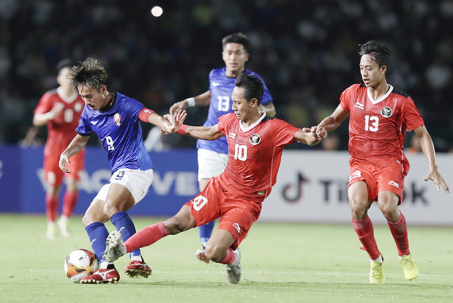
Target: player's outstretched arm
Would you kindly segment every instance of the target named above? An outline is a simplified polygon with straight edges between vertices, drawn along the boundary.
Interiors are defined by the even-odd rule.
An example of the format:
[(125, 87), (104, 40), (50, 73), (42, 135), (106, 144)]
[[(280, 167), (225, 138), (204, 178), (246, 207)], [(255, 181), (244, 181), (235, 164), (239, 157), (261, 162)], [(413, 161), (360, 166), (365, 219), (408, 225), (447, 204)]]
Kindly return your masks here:
[(208, 91), (204, 93), (192, 98), (188, 98), (184, 100), (174, 103), (170, 108), (169, 113), (173, 115), (179, 110), (184, 110), (188, 108), (188, 107), (197, 106), (208, 106), (210, 103), (211, 93), (212, 92)]
[(431, 137), (425, 127), (426, 126), (421, 126), (413, 130), (419, 139), (421, 147), (428, 161), (429, 169), (429, 174), (425, 177), (425, 181), (431, 180), (435, 182), (438, 191), (440, 191), (440, 185), (443, 187), (446, 193), (450, 193), (449, 187), (443, 178), (439, 173), (436, 161), (436, 156), (433, 142)]
[(184, 121), (187, 116), (187, 114), (185, 110), (179, 110), (173, 115), (166, 114), (163, 117), (154, 112), (148, 117), (148, 122), (155, 125), (159, 127), (163, 133), (174, 133), (178, 131), (182, 125)]
[(323, 127), (315, 126), (311, 128), (304, 128), (300, 130), (295, 133), (294, 138), (297, 141), (308, 145), (311, 146), (315, 145), (319, 143), (325, 138), (327, 137), (327, 132)]
[(349, 114), (349, 111), (342, 108), (340, 104), (338, 106), (332, 114), (321, 121), (318, 125), (318, 127), (320, 126), (324, 128), (327, 132), (329, 132), (335, 129), (341, 125), (341, 124)]
[(182, 125), (181, 129), (177, 132), (181, 134), (190, 136), (198, 139), (211, 140), (216, 140), (224, 136), (224, 132), (223, 134), (218, 128), (218, 124), (211, 127), (203, 126), (194, 126)]
[(69, 145), (63, 153), (61, 154), (59, 162), (59, 166), (62, 171), (67, 173), (71, 173), (71, 171), (66, 168), (66, 164), (71, 165), (69, 158), (81, 151), (86, 145), (89, 139), (89, 136), (82, 136), (78, 134), (76, 136)]

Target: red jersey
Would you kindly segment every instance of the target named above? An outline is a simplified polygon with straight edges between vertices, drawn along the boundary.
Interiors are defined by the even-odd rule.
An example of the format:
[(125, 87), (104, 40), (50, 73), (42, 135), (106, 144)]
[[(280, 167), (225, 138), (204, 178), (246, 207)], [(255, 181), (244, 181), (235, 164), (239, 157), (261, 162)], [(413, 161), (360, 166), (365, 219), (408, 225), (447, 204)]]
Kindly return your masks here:
[(343, 109), (350, 111), (349, 130), (349, 140), (348, 147), (352, 158), (378, 162), (382, 164), (385, 159), (394, 158), (403, 162), (406, 174), (409, 168), (408, 162), (403, 153), (404, 138), (406, 130), (410, 131), (425, 124), (413, 101), (408, 95), (395, 89), (390, 85), (388, 92), (377, 100), (373, 100), (366, 86), (362, 84), (355, 84), (346, 89), (340, 96), (340, 104)]
[(48, 137), (44, 154), (46, 155), (51, 154), (60, 155), (76, 135), (75, 129), (77, 128), (84, 106), (84, 102), (80, 96), (75, 92), (70, 98), (63, 94), (61, 87), (44, 94), (34, 112), (34, 114), (44, 114), (48, 112), (58, 103), (62, 104), (63, 108), (60, 115), (47, 123), (48, 133)]
[(225, 134), (228, 144), (228, 163), (224, 172), (217, 178), (224, 188), (239, 196), (245, 196), (254, 201), (262, 201), (270, 194), (272, 186), (276, 183), (276, 177), (280, 165), (283, 148), (287, 145), (294, 142), (294, 135), (299, 129), (279, 119), (268, 119), (264, 113), (259, 120), (249, 127), (245, 128), (233, 112), (219, 118), (218, 130)]

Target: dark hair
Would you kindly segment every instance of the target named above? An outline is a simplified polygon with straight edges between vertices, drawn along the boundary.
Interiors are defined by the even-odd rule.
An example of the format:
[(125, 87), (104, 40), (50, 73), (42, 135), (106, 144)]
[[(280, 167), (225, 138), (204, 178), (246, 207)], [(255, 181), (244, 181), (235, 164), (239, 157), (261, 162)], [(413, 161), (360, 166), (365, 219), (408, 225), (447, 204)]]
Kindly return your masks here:
[(253, 75), (244, 73), (240, 73), (235, 82), (235, 86), (238, 87), (242, 87), (245, 89), (244, 92), (244, 97), (249, 103), (255, 97), (258, 101), (258, 106), (259, 104), (260, 106), (264, 91), (264, 87), (262, 81), (257, 77)]
[(376, 41), (373, 40), (369, 41), (364, 44), (359, 44), (360, 50), (358, 54), (362, 56), (366, 54), (369, 54), (372, 58), (379, 66), (380, 67), (383, 65), (387, 65), (389, 61), (390, 55), (390, 51), (386, 45), (381, 41)]
[(57, 63), (57, 71), (59, 75), (61, 71), (64, 68), (68, 67), (72, 69), (72, 68), (74, 65), (72, 61), (73, 60), (67, 59), (63, 59)]
[(106, 84), (107, 78), (107, 73), (104, 68), (100, 65), (98, 60), (93, 58), (86, 58), (83, 62), (79, 62), (79, 64), (73, 67), (73, 71), (71, 72), (72, 82), (73, 87), (77, 91), (79, 85), (88, 86), (99, 91), (102, 86)]
[(247, 37), (247, 36), (240, 32), (239, 33), (235, 33), (227, 36), (222, 39), (222, 43), (223, 49), (225, 48), (226, 44), (231, 43), (235, 43), (242, 44), (246, 52), (247, 51), (248, 53), (249, 47), (249, 41)]

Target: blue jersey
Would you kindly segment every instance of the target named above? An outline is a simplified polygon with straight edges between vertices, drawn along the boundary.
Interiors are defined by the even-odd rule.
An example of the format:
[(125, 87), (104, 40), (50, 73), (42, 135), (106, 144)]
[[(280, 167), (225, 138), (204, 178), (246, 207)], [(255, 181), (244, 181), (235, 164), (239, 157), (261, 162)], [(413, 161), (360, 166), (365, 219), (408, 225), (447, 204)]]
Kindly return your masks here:
[[(207, 120), (203, 125), (206, 126), (213, 126), (219, 123), (219, 117), (233, 112), (231, 97), (235, 84), (236, 77), (226, 77), (226, 67), (217, 69), (213, 69), (209, 74), (211, 98)], [(197, 148), (201, 148), (213, 151), (219, 153), (228, 154), (228, 146), (226, 137), (221, 137), (220, 139), (213, 141), (203, 140), (199, 139), (197, 142)], [(245, 73), (255, 75), (263, 82), (264, 88), (264, 92), (261, 104), (266, 105), (272, 103), (272, 97), (263, 79), (257, 74), (249, 70), (245, 70)]]
[(85, 105), (78, 127), (76, 128), (76, 132), (83, 136), (90, 135), (93, 131), (97, 134), (102, 142), (104, 148), (107, 152), (112, 172), (122, 168), (146, 170), (153, 168), (151, 159), (143, 143), (142, 132), (138, 116), (144, 105), (134, 99), (128, 97), (117, 92), (114, 97), (115, 99), (113, 107), (106, 112), (94, 111)]

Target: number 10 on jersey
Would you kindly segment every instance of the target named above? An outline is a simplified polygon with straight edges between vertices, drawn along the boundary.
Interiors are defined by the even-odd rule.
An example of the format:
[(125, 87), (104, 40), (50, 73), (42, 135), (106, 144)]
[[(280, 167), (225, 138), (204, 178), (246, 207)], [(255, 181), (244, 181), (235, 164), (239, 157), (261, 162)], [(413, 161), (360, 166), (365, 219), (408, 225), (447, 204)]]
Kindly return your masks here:
[(246, 161), (247, 159), (247, 146), (245, 145), (235, 144), (235, 152), (234, 159), (237, 159), (241, 161)]

